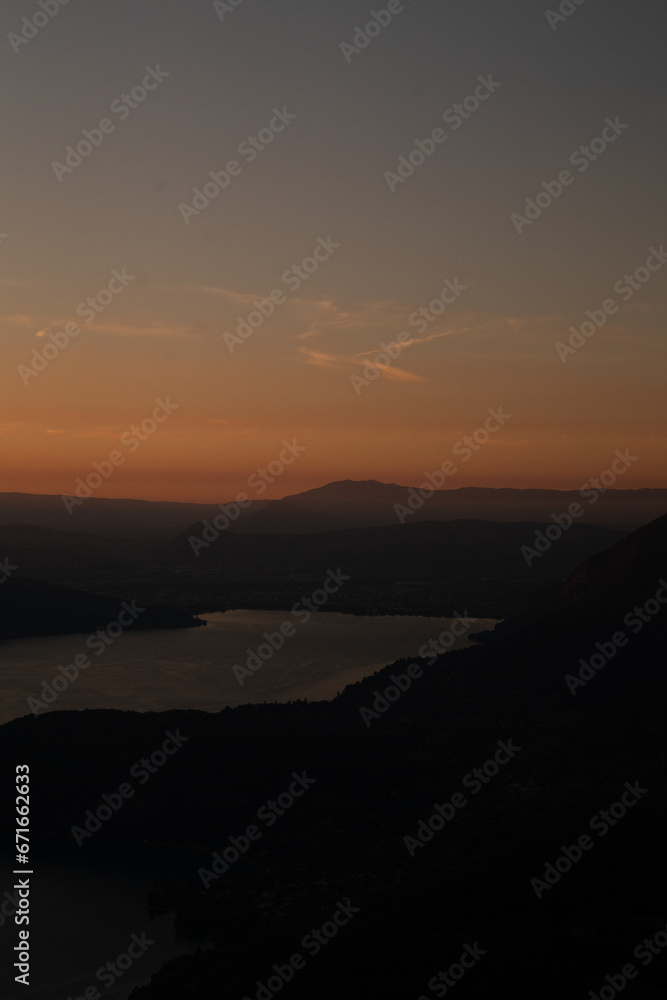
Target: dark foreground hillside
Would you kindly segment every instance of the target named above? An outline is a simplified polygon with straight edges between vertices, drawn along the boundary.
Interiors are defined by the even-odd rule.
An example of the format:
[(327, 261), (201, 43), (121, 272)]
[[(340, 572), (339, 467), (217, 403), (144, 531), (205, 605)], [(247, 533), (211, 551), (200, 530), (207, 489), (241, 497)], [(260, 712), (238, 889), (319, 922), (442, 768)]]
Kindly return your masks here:
[[(503, 618), (518, 613), (533, 590), (564, 580), (575, 566), (625, 536), (626, 532), (598, 525), (574, 523), (554, 545), (543, 534), (561, 533), (555, 524), (448, 521), (361, 528), (319, 533), (259, 535), (207, 530), (200, 522), (184, 534), (161, 544), (152, 539), (122, 539), (32, 527), (0, 527), (0, 550), (9, 553), (17, 572), (8, 582), (23, 576), (113, 599), (130, 588), (140, 604), (171, 606), (193, 614), (236, 608), (291, 608), (300, 597), (318, 588), (329, 570), (343, 566), (347, 579), (343, 588), (327, 602), (327, 610), (358, 614), (450, 615), (464, 607), (474, 616)], [(543, 551), (532, 548), (540, 543)]]
[(0, 595), (0, 640), (27, 637), (90, 632), (117, 623), (124, 629), (156, 629), (196, 627), (206, 623), (181, 610), (160, 605), (138, 605), (136, 601), (105, 597), (24, 577), (14, 576), (4, 581)]
[[(667, 517), (626, 538), (573, 574), (554, 611), (534, 610), (518, 631), (507, 626), (473, 649), (448, 654), (423, 670), (397, 698), (411, 664), (403, 662), (351, 687), (332, 703), (249, 706), (216, 713), (172, 712), (158, 715), (106, 712), (58, 713), (19, 720), (0, 728), (0, 752), (6, 774), (13, 761), (27, 761), (39, 781), (32, 821), (36, 852), (84, 862), (140, 858), (159, 868), (152, 900), (177, 908), (180, 929), (214, 942), (214, 948), (169, 964), (137, 995), (137, 1000), (251, 998), (428, 997), (485, 997), (503, 991), (520, 998), (667, 997), (666, 877), (667, 783), (665, 643), (667, 632)], [(165, 730), (188, 738), (170, 762), (79, 848), (70, 830), (103, 794), (117, 790), (132, 763), (164, 740)], [(289, 786), (305, 792), (286, 805)]]

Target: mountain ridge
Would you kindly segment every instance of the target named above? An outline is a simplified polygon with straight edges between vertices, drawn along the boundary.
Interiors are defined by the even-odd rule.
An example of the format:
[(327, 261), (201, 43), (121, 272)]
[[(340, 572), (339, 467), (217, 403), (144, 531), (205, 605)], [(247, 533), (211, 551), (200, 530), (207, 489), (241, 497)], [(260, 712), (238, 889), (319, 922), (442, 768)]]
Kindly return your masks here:
[(278, 499), (250, 498), (251, 502), (242, 509), (233, 499), (216, 505), (171, 501), (90, 497), (68, 513), (60, 495), (12, 493), (0, 493), (0, 525), (32, 525), (64, 531), (117, 537), (154, 538), (176, 536), (198, 521), (220, 521), (221, 512), (229, 520), (228, 530), (240, 533), (306, 533), (399, 523), (398, 507), (406, 509), (400, 516), (411, 521), (487, 520), (500, 522), (549, 520), (567, 510), (571, 502), (583, 506), (582, 521), (631, 531), (667, 512), (667, 489), (608, 490), (583, 503), (582, 491), (475, 487), (435, 490), (432, 496), (420, 497), (419, 488), (370, 480), (338, 480)]

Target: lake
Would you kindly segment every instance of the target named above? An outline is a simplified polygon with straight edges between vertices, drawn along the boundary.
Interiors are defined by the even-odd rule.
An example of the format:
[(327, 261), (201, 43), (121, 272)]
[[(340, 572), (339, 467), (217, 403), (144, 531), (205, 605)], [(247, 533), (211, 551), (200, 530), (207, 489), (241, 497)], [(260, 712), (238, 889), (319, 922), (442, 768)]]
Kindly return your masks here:
[[(199, 709), (210, 711), (246, 703), (331, 699), (348, 684), (356, 682), (398, 659), (415, 657), (423, 645), (449, 631), (455, 619), (399, 616), (358, 616), (320, 611), (304, 624), (285, 611), (235, 611), (205, 615), (206, 628), (126, 632), (98, 655), (86, 644), (87, 634), (17, 640), (0, 643), (0, 722), (28, 714), (27, 698), (41, 698), (44, 683), (63, 676), (57, 667), (70, 665), (78, 654), (87, 654), (92, 663), (62, 689), (48, 710), (121, 709), (148, 711)], [(172, 913), (154, 912), (145, 904), (149, 886), (165, 873), (99, 869), (82, 857), (80, 864), (36, 863), (30, 937), (35, 946), (30, 995), (39, 1000), (82, 996), (87, 987), (99, 986), (104, 997), (127, 1000), (133, 987), (147, 980), (166, 960), (195, 950), (196, 945), (175, 936)], [(96, 971), (126, 953), (133, 934), (154, 942), (143, 956), (112, 984), (96, 978)], [(470, 645), (466, 635), (494, 627), (494, 619), (469, 620), (467, 632), (452, 642), (451, 649)], [(0, 917), (0, 950), (6, 954), (17, 937), (13, 920)], [(9, 1000), (23, 996), (25, 988), (12, 982), (6, 995)], [(280, 631), (287, 621), (294, 629), (278, 650)], [(12, 859), (6, 858), (1, 870), (11, 873)], [(4, 889), (11, 889), (11, 876), (6, 875)], [(257, 670), (246, 668), (251, 655)], [(240, 668), (241, 684), (234, 670)]]
[[(203, 946), (178, 937), (174, 931), (174, 913), (152, 910), (145, 901), (151, 885), (146, 872), (100, 869), (82, 859), (79, 865), (37, 862), (31, 884), (30, 937), (32, 957), (29, 990), (14, 981), (12, 950), (18, 939), (18, 930), (12, 917), (0, 917), (0, 951), (3, 955), (3, 1000), (15, 1000), (28, 995), (35, 1000), (65, 1000), (84, 996), (86, 989), (97, 988), (101, 996), (114, 1000), (127, 1000), (134, 988), (145, 982), (169, 960), (195, 951)], [(139, 950), (136, 938), (143, 943), (143, 953), (127, 969), (122, 957), (117, 977), (105, 966), (128, 953), (130, 943), (136, 955)], [(12, 877), (3, 873), (12, 871), (12, 857), (0, 857), (6, 891), (12, 894)]]
[[(361, 680), (400, 658), (415, 657), (422, 646), (450, 628), (455, 619), (402, 616), (359, 616), (319, 611), (305, 624), (286, 611), (239, 610), (204, 615), (206, 628), (124, 632), (99, 654), (86, 645), (86, 634), (13, 640), (0, 643), (0, 724), (30, 713), (28, 698), (42, 699), (55, 678), (60, 691), (47, 710), (117, 709), (155, 712), (176, 709), (216, 710), (247, 703), (330, 700), (348, 684)], [(77, 678), (66, 682), (58, 668), (72, 663), (78, 654), (86, 654), (92, 663)], [(469, 620), (468, 632), (454, 641), (451, 648), (470, 646), (467, 634), (493, 628), (495, 619)], [(294, 630), (276, 652), (267, 641), (267, 633), (278, 646), (281, 625), (288, 622)], [(248, 660), (258, 668), (248, 672)]]

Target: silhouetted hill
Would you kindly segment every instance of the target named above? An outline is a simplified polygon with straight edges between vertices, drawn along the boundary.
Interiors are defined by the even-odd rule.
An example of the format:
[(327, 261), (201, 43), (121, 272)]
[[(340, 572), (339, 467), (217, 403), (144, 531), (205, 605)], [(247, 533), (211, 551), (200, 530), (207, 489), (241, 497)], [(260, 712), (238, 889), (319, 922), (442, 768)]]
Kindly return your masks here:
[[(167, 537), (185, 530), (194, 520), (215, 517), (219, 512), (218, 504), (203, 504), (90, 497), (68, 511), (61, 496), (17, 493), (0, 493), (0, 525), (32, 525), (67, 532), (150, 539), (160, 536)], [(249, 508), (241, 512), (240, 517), (253, 515), (260, 510), (264, 502), (258, 500)]]
[[(467, 488), (437, 490), (416, 511), (404, 515), (406, 524), (419, 521), (480, 520), (507, 522), (551, 522), (552, 515), (565, 513), (571, 503), (579, 503), (585, 509), (580, 522), (630, 530), (659, 516), (667, 510), (667, 490), (607, 490), (591, 504), (592, 496), (583, 499), (579, 491)], [(398, 521), (395, 505), (408, 506), (410, 487), (372, 481), (356, 482), (348, 479), (271, 502), (252, 518), (239, 523), (233, 530), (243, 533), (293, 533), (330, 531), (353, 527), (391, 525)]]
[[(601, 526), (574, 524), (548, 551), (528, 561), (522, 553), (547, 526), (528, 523), (502, 523), (478, 521), (446, 521), (352, 529), (320, 533), (245, 535), (224, 531), (216, 538), (198, 525), (165, 548), (162, 561), (181, 588), (200, 595), (202, 611), (227, 607), (290, 608), (301, 596), (319, 586), (329, 570), (341, 569), (348, 578), (340, 592), (327, 601), (326, 609), (357, 613), (449, 615), (462, 608), (479, 617), (504, 617), (517, 612), (532, 591), (564, 579), (579, 562), (622, 537), (622, 533)], [(198, 545), (197, 539), (214, 538), (205, 548)]]
[[(664, 591), (667, 600), (667, 514), (590, 557), (574, 568), (566, 580), (534, 595), (520, 615), (496, 627), (493, 636), (517, 635), (546, 628), (561, 629), (569, 642), (574, 631), (579, 637), (601, 627), (605, 622), (607, 630), (625, 629), (633, 634), (643, 628), (653, 616), (646, 612), (639, 616), (634, 610), (649, 601), (654, 612), (659, 603), (655, 598), (656, 591)], [(480, 641), (490, 641), (487, 633)], [(631, 624), (623, 624), (626, 617)]]
[[(405, 522), (458, 520), (463, 519), (508, 522), (550, 521), (553, 515), (565, 512), (571, 503), (579, 503), (584, 507), (583, 523), (631, 530), (660, 516), (667, 508), (667, 490), (653, 489), (629, 490), (607, 490), (592, 503), (577, 491), (468, 488), (437, 490), (415, 513), (405, 515)], [(220, 505), (100, 498), (93, 496), (68, 512), (61, 496), (6, 493), (0, 495), (0, 525), (34, 525), (61, 531), (148, 540), (176, 535), (197, 521), (212, 520), (220, 514)], [(252, 504), (238, 511), (228, 530), (241, 533), (298, 533), (331, 531), (359, 527), (399, 524), (395, 505), (408, 505), (411, 487), (368, 481), (358, 482), (349, 480), (332, 483), (278, 500), (255, 499), (249, 491)]]
[(182, 569), (213, 569), (222, 581), (293, 580), (316, 580), (339, 565), (356, 581), (421, 581), (465, 578), (507, 580), (519, 578), (538, 580), (564, 578), (577, 563), (623, 537), (620, 531), (594, 525), (575, 524), (545, 553), (528, 564), (522, 553), (522, 546), (532, 546), (537, 532), (546, 525), (534, 523), (502, 523), (467, 520), (463, 521), (427, 522), (303, 534), (236, 534), (225, 531), (195, 555), (189, 538), (204, 538), (202, 525), (196, 525), (164, 549), (164, 561)]
[(114, 600), (102, 598), (92, 594), (21, 577), (13, 576), (3, 582), (0, 591), (0, 639), (90, 632), (116, 621), (122, 612), (128, 624), (123, 627), (130, 629), (181, 628), (194, 627), (203, 623), (188, 614), (172, 608), (157, 606), (148, 606), (138, 611), (130, 596), (124, 600), (132, 607), (132, 613), (127, 613), (122, 599)]
[[(516, 611), (535, 588), (564, 580), (578, 563), (622, 537), (622, 532), (595, 525), (575, 524), (548, 551), (528, 564), (522, 554), (522, 546), (530, 546), (544, 525), (472, 521), (410, 523), (323, 533), (246, 535), (224, 531), (216, 537), (206, 533), (201, 523), (166, 544), (159, 539), (125, 538), (62, 532), (31, 526), (0, 526), (0, 549), (18, 569), (15, 574), (106, 596), (125, 593), (130, 579), (134, 593), (143, 603), (175, 605), (191, 611), (222, 610), (228, 607), (291, 607), (300, 596), (320, 585), (328, 570), (340, 567), (350, 580), (326, 609), (368, 613), (449, 614), (462, 605), (481, 617), (503, 617)], [(195, 555), (190, 538), (215, 538)]]
[(358, 527), (397, 524), (397, 517), (393, 507), (394, 503), (403, 502), (408, 488), (392, 484), (384, 484), (374, 480), (362, 481), (345, 480), (334, 482), (271, 502), (250, 521), (238, 525), (234, 530), (244, 533), (252, 526), (252, 533), (299, 533), (332, 531)]
[[(613, 618), (605, 599), (615, 594), (620, 611), (656, 593), (656, 570), (667, 562), (663, 518), (590, 560), (578, 573), (586, 584), (538, 627), (419, 665), (423, 671), (398, 697), (383, 694), (409, 668), (405, 660), (349, 687), (332, 703), (246, 706), (217, 713), (49, 713), (0, 727), (0, 760), (28, 762), (40, 779), (32, 816), (34, 850), (91, 866), (109, 859), (154, 865), (153, 904), (177, 907), (179, 929), (213, 940), (214, 950), (172, 961), (137, 994), (137, 1000), (218, 1000), (219, 996), (256, 997), (258, 985), (299, 950), (304, 934), (330, 920), (339, 900), (349, 900), (359, 913), (284, 987), (295, 1000), (431, 995), (427, 983), (458, 960), (467, 943), (485, 954), (457, 986), (461, 996), (493, 996), (502, 982), (520, 999), (596, 996), (629, 961), (638, 971), (637, 996), (659, 997), (665, 988), (664, 957), (639, 962), (634, 949), (664, 933), (667, 817), (664, 718), (667, 701), (665, 605), (573, 694), (565, 679), (609, 639)], [(167, 729), (188, 737), (182, 750), (80, 849), (73, 842), (71, 827), (127, 776), (129, 766), (162, 740)], [(304, 768), (316, 784), (205, 888), (199, 874), (253, 822), (262, 803), (277, 797)], [(472, 780), (504, 741), (513, 754)], [(590, 846), (576, 848), (585, 834)], [(55, 899), (54, 918), (64, 901)]]
[(147, 566), (159, 551), (160, 540), (152, 539), (112, 537), (80, 532), (68, 532), (31, 525), (0, 525), (0, 554), (8, 557), (13, 564), (17, 565), (20, 574), (58, 583), (101, 577), (110, 572), (128, 577), (140, 566)]
[(636, 601), (643, 597), (647, 581), (652, 580), (658, 581), (667, 575), (667, 515), (664, 515), (599, 553), (590, 557), (585, 563), (573, 571), (564, 588), (565, 597), (575, 603), (594, 603), (598, 606), (615, 609)]

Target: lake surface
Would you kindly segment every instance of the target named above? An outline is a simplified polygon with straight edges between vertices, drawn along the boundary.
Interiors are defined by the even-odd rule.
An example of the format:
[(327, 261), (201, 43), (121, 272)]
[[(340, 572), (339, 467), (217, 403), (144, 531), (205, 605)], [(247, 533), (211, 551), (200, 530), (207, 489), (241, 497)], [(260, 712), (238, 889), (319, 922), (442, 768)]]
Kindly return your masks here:
[[(87, 634), (0, 642), (0, 723), (28, 714), (27, 698), (42, 698), (43, 684), (60, 675), (58, 666), (72, 663), (77, 654), (86, 653), (92, 662), (53, 702), (48, 710), (119, 709), (154, 711), (173, 709), (218, 710), (226, 706), (268, 701), (331, 699), (346, 686), (403, 657), (414, 657), (425, 643), (448, 631), (455, 619), (399, 616), (368, 617), (320, 612), (303, 624), (286, 611), (236, 611), (203, 616), (209, 624), (197, 629), (130, 632), (120, 636), (98, 656), (86, 644)], [(146, 980), (169, 959), (194, 951), (198, 945), (175, 936), (172, 913), (152, 912), (145, 902), (149, 888), (163, 873), (98, 870), (82, 857), (80, 864), (36, 863), (31, 902), (31, 942), (34, 946), (30, 993), (37, 1000), (65, 1000), (82, 996), (87, 987), (96, 986), (111, 1000), (127, 1000), (133, 988)], [(98, 969), (126, 953), (133, 933), (154, 942), (146, 953), (109, 987), (95, 976)], [(0, 918), (0, 952), (7, 956), (17, 937), (13, 920)], [(276, 634), (287, 620), (296, 628), (278, 651), (272, 652), (264, 633)], [(239, 683), (233, 665), (246, 666), (249, 655), (263, 645), (258, 669)], [(4, 858), (1, 890), (11, 890), (12, 858)], [(27, 992), (7, 977), (5, 997), (16, 1000)], [(495, 620), (480, 619), (471, 623), (466, 635), (494, 627)], [(456, 639), (451, 649), (470, 645), (465, 635)], [(12, 958), (4, 966), (11, 970)]]
[[(53, 862), (42, 863), (38, 860), (31, 880), (30, 941), (32, 957), (29, 989), (15, 982), (12, 966), (15, 959), (8, 957), (18, 940), (18, 930), (11, 916), (0, 922), (0, 951), (3, 956), (3, 1000), (18, 1000), (26, 995), (36, 1000), (64, 1000), (83, 996), (87, 988), (96, 987), (102, 996), (111, 1000), (127, 1000), (134, 988), (146, 982), (166, 961), (205, 947), (176, 936), (173, 913), (151, 910), (145, 901), (151, 884), (141, 873), (98, 869), (83, 861), (78, 865), (60, 865)], [(116, 978), (103, 968), (127, 953), (134, 934), (144, 943), (146, 949), (136, 961)], [(12, 871), (12, 857), (2, 857), (0, 863), (3, 873)], [(4, 877), (5, 889), (12, 893), (11, 875)], [(102, 968), (102, 978), (95, 975)]]
[[(211, 711), (242, 704), (304, 699), (313, 701), (333, 699), (347, 684), (356, 682), (400, 658), (416, 656), (421, 646), (448, 630), (455, 619), (401, 616), (363, 616), (318, 612), (305, 624), (286, 611), (236, 611), (203, 615), (208, 626), (193, 629), (128, 632), (121, 635), (99, 655), (86, 645), (87, 634), (16, 640), (0, 643), (0, 724), (31, 713), (28, 698), (42, 699), (45, 685), (62, 676), (58, 668), (72, 663), (77, 654), (86, 654), (92, 663), (50, 703), (48, 710), (110, 709), (144, 711), (191, 709)], [(296, 630), (275, 653), (267, 643), (265, 633), (276, 634), (286, 621)], [(470, 646), (467, 634), (493, 628), (495, 619), (477, 619), (463, 637), (457, 638), (451, 648)], [(233, 666), (246, 667), (249, 658), (262, 645), (258, 670), (238, 680)]]

